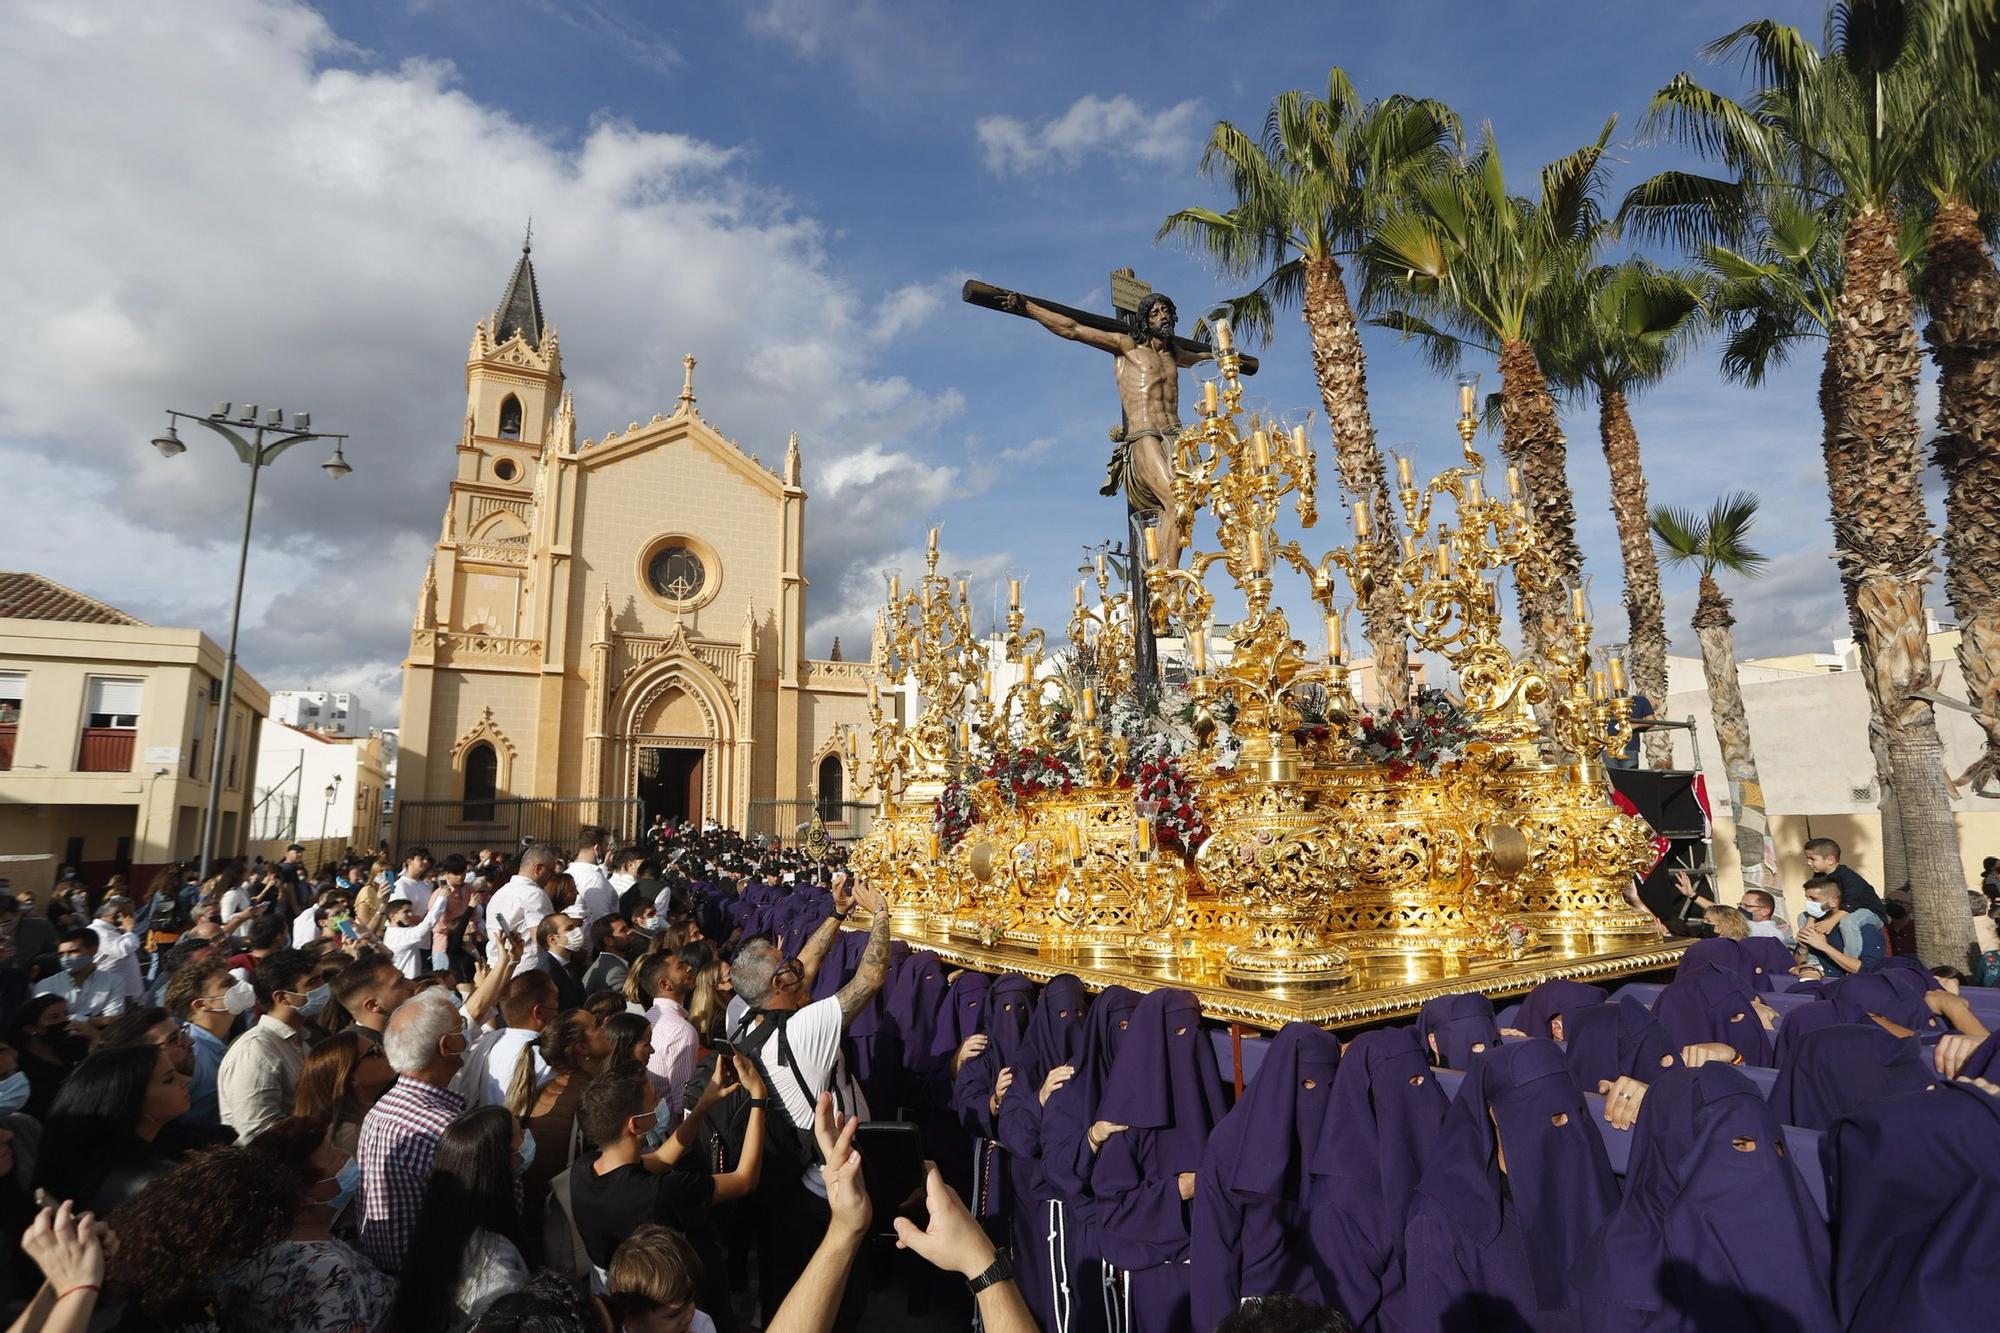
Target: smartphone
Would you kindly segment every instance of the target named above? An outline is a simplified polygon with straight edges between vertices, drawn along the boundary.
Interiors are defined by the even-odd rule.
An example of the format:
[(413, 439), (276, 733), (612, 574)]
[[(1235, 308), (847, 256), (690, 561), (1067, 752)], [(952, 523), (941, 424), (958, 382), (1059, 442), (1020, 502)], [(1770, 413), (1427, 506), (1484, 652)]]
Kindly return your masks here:
[(853, 1142), (863, 1158), (862, 1170), (872, 1207), (872, 1233), (892, 1238), (895, 1234), (894, 1219), (906, 1217), (921, 1229), (928, 1226), (926, 1195), (926, 1167), (921, 1131), (917, 1124), (900, 1121), (871, 1121), (859, 1125)]
[(711, 1050), (717, 1053), (719, 1058), (726, 1059), (734, 1056), (737, 1052), (732, 1042), (724, 1039), (713, 1039), (708, 1044)]

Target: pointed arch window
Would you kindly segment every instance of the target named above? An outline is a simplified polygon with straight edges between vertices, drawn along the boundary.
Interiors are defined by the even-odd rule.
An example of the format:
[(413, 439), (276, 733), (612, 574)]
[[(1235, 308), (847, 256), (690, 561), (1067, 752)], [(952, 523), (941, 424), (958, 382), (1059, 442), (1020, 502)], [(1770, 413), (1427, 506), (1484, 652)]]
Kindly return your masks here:
[(463, 762), (464, 779), (461, 818), (464, 822), (490, 822), (494, 819), (498, 772), (498, 758), (492, 743), (479, 740), (465, 751)]
[(522, 406), (517, 396), (509, 394), (502, 401), (500, 406), (498, 435), (502, 438), (517, 440), (521, 438), (522, 428)]
[(818, 768), (818, 787), (817, 809), (822, 822), (830, 824), (840, 822), (844, 817), (844, 770), (841, 758), (837, 754), (829, 753), (821, 759)]

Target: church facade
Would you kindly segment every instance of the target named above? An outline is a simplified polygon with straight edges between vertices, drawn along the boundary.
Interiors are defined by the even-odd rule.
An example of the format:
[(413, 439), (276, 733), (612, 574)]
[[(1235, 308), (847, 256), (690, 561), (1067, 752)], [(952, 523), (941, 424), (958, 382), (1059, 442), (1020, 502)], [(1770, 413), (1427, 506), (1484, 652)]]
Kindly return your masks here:
[(544, 321), (532, 261), (525, 247), (493, 317), (476, 325), (466, 365), (467, 405), (442, 526), (419, 593), (403, 681), (397, 840), (467, 847), (502, 840), (522, 799), (562, 801), (572, 823), (606, 822), (634, 834), (655, 816), (775, 829), (794, 826), (817, 796), (829, 814), (840, 814), (842, 728), (865, 728), (868, 664), (804, 656), (806, 503), (796, 434), (775, 472), (718, 431), (697, 409), (693, 356), (672, 411), (580, 441), (555, 329)]

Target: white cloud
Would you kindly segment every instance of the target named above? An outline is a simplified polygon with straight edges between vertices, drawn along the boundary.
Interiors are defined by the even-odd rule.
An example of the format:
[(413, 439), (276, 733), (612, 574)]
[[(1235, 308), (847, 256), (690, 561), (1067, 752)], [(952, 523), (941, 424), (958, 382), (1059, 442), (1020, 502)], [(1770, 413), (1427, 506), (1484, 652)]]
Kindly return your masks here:
[[(463, 411), (462, 355), (473, 325), (497, 299), (529, 213), (545, 312), (559, 328), (583, 436), (670, 408), (691, 350), (703, 414), (769, 461), (781, 458), (787, 430), (800, 431), (814, 500), (808, 576), (831, 592), (898, 542), (914, 512), (953, 485), (957, 469), (928, 464), (911, 440), (962, 412), (961, 397), (879, 373), (877, 330), (913, 328), (936, 293), (856, 291), (827, 259), (818, 222), (745, 173), (731, 147), (604, 117), (584, 126), (532, 127), (458, 89), (448, 63), (371, 64), (313, 11), (289, 0), (218, 0), (203, 5), (16, 3), (1, 53), (0, 232), (9, 238), (0, 291), (14, 334), (0, 391), (0, 454), (18, 514), (8, 565), (37, 570), (153, 621), (225, 629), (245, 475), (217, 440), (188, 431), (189, 453), (169, 462), (146, 447), (165, 407), (198, 408), (223, 397), (312, 410), (321, 428), (352, 432), (353, 477), (336, 485), (320, 475), (308, 444), (263, 477), (244, 621), (244, 664), (269, 685), (357, 683), (380, 718), (392, 715), (413, 595), (438, 521)], [(850, 457), (893, 483), (858, 491), (839, 480)]]
[(1162, 166), (1190, 166), (1202, 115), (1198, 101), (1189, 100), (1158, 110), (1146, 108), (1125, 94), (1106, 98), (1086, 94), (1059, 115), (1030, 123), (1014, 116), (996, 115), (979, 118), (975, 127), (986, 168), (998, 175), (1022, 174), (1049, 169), (1072, 169), (1094, 154), (1131, 163)]

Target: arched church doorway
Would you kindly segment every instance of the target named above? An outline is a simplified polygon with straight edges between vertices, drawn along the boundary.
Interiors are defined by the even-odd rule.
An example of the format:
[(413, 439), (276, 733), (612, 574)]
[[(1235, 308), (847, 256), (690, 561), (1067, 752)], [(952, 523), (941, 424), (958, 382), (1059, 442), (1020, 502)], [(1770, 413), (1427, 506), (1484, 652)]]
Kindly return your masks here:
[(643, 808), (644, 826), (650, 827), (656, 817), (663, 816), (675, 824), (699, 824), (704, 816), (703, 803), (705, 752), (703, 748), (658, 745), (641, 747), (639, 754), (638, 794)]

